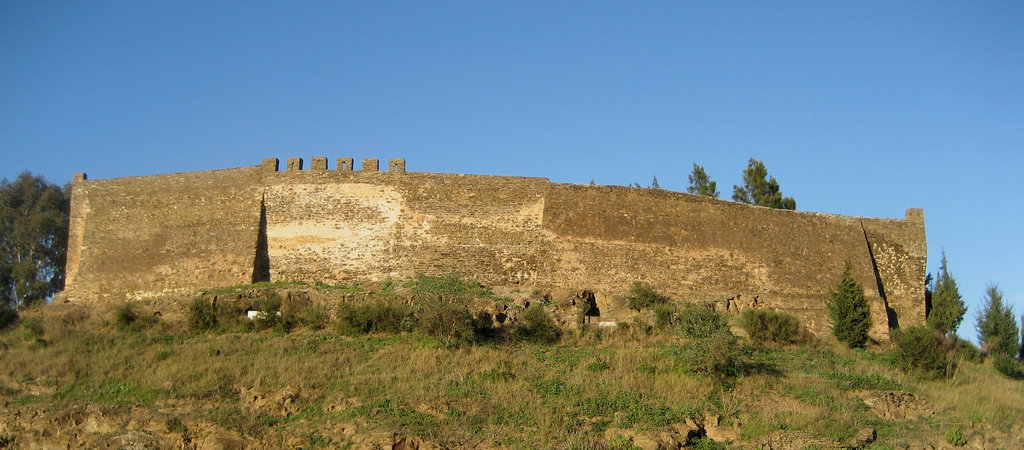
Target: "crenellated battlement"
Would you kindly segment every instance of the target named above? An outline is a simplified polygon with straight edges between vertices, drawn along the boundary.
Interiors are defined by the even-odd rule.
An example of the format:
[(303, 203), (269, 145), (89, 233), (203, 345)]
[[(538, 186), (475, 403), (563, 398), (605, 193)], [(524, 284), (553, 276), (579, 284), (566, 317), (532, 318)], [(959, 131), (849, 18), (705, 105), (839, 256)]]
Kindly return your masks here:
[[(388, 160), (388, 172), (395, 173), (406, 173), (406, 160), (403, 158), (392, 158)], [(345, 171), (354, 171), (354, 158), (350, 157), (340, 157), (336, 159), (335, 171)], [(311, 164), (310, 171), (328, 171), (328, 157), (315, 156), (311, 158)], [(271, 173), (279, 171), (279, 160), (276, 158), (263, 158), (261, 165), (263, 173)], [(379, 159), (375, 158), (364, 158), (362, 161), (361, 172), (379, 172)], [(291, 157), (286, 159), (286, 171), (302, 171), (304, 167), (304, 160), (300, 157)]]

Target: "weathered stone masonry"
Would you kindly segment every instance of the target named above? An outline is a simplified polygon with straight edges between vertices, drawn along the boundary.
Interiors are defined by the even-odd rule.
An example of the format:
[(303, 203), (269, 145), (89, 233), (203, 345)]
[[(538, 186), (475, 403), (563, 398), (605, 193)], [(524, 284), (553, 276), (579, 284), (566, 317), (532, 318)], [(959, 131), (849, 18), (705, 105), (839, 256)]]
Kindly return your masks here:
[(908, 208), (905, 220), (877, 219), (771, 209), (663, 190), (562, 184), (536, 178), (405, 172), (405, 160), (392, 159), (382, 172), (377, 159), (363, 159), (361, 170), (354, 170), (352, 158), (338, 158), (334, 170), (328, 169), (327, 158), (316, 157), (306, 170), (300, 158), (289, 158), (284, 171), (273, 157), (255, 167), (90, 181), (81, 173), (74, 177), (65, 300), (99, 305), (188, 293), (205, 288), (267, 280), (342, 282), (403, 279), (452, 271), (494, 285), (521, 285), (525, 288), (591, 289), (601, 302), (625, 292), (634, 281), (644, 281), (677, 298), (775, 308), (797, 314), (817, 334), (828, 329), (822, 300), (849, 259), (872, 304), (876, 337), (885, 338), (888, 326), (923, 323), (926, 249), (923, 212)]

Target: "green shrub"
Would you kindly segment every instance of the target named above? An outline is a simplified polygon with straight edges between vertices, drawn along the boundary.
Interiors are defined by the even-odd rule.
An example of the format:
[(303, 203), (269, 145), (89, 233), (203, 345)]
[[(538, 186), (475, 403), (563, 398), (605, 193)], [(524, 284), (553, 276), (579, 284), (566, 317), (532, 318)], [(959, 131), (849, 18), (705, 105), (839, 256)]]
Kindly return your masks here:
[(213, 330), (218, 327), (217, 309), (214, 303), (203, 298), (199, 297), (194, 299), (189, 306), (188, 319), (188, 328), (193, 331), (204, 331)]
[(671, 326), (676, 323), (676, 316), (672, 307), (665, 304), (654, 305), (652, 311), (654, 315), (656, 328), (663, 329)]
[(190, 303), (187, 320), (189, 330), (193, 332), (218, 331), (226, 331), (247, 332), (253, 329), (253, 322), (244, 317), (244, 310), (231, 302), (225, 301), (211, 301), (202, 297), (197, 297)]
[(531, 306), (524, 311), (518, 318), (514, 331), (516, 338), (524, 341), (542, 344), (552, 344), (557, 342), (561, 337), (561, 330), (546, 311), (541, 306)]
[(115, 309), (115, 321), (114, 319), (115, 326), (119, 331), (123, 331), (133, 324), (134, 324), (138, 317), (133, 305), (129, 303), (125, 303)]
[(312, 330), (320, 330), (326, 327), (329, 320), (329, 315), (326, 307), (322, 305), (311, 305), (303, 309), (298, 316), (298, 319), (303, 325)]
[(795, 343), (801, 340), (800, 322), (796, 316), (772, 310), (752, 309), (746, 309), (741, 315), (740, 321), (742, 326), (747, 333), (751, 341), (759, 344), (774, 343), (783, 345)]
[(966, 445), (967, 441), (966, 438), (958, 427), (954, 427), (946, 430), (945, 435), (945, 440), (950, 444), (958, 447)]
[(429, 301), (421, 306), (417, 312), (418, 328), (429, 335), (440, 340), (445, 347), (454, 347), (466, 343), (472, 343), (475, 339), (475, 322), (472, 313), (464, 306), (436, 301)]
[(412, 331), (415, 321), (412, 308), (402, 302), (378, 300), (370, 302), (357, 304), (346, 303), (341, 305), (338, 310), (336, 327), (339, 332), (346, 335), (386, 332), (393, 333), (405, 331)]
[(868, 340), (868, 332), (871, 326), (870, 310), (861, 284), (852, 278), (851, 272), (852, 268), (850, 262), (846, 261), (840, 280), (830, 291), (826, 301), (826, 305), (832, 324), (832, 330), (835, 337), (840, 341), (845, 343), (851, 348), (863, 348)]
[(157, 321), (155, 317), (140, 314), (136, 306), (132, 302), (127, 302), (115, 308), (115, 314), (114, 321), (115, 329), (122, 332), (138, 332), (155, 324)]
[(972, 342), (961, 338), (955, 334), (948, 338), (950, 342), (951, 352), (950, 357), (956, 360), (965, 360), (977, 363), (981, 362), (983, 358), (981, 350)]
[(667, 303), (668, 298), (657, 292), (654, 288), (647, 284), (638, 281), (633, 284), (627, 297), (627, 307), (639, 311), (646, 308), (650, 308), (656, 305)]
[(744, 364), (743, 355), (738, 344), (738, 338), (727, 329), (721, 329), (710, 336), (696, 339), (680, 344), (671, 345), (666, 348), (667, 355), (673, 362), (674, 367), (685, 371), (723, 378), (741, 375)]
[(996, 354), (993, 360), (993, 366), (997, 371), (1007, 377), (1014, 379), (1024, 379), (1024, 368), (1021, 363), (1009, 355), (1003, 354)]
[(25, 330), (25, 338), (32, 340), (42, 338), (45, 332), (43, 320), (39, 317), (31, 317), (23, 320), (22, 325)]
[(413, 285), (412, 292), (415, 302), (415, 316), (417, 320), (417, 328), (441, 341), (446, 348), (474, 341), (477, 337), (477, 331), (481, 331), (482, 320), (477, 321), (465, 304), (470, 300), (476, 298), (494, 298), (494, 293), (478, 282), (464, 279), (457, 274), (449, 273), (438, 277), (420, 276)]
[(474, 315), (473, 324), (473, 331), (476, 342), (495, 338), (497, 334), (497, 331), (493, 325), (494, 321), (493, 316), (490, 312), (481, 310)]
[(723, 330), (728, 330), (728, 320), (725, 316), (710, 308), (699, 306), (691, 306), (680, 311), (676, 319), (679, 332), (683, 335), (690, 338), (707, 338), (715, 335)]
[(897, 348), (897, 358), (898, 364), (903, 371), (916, 373), (926, 377), (936, 378), (944, 375), (947, 365), (947, 356), (942, 335), (933, 329), (925, 325), (920, 325), (901, 330), (895, 337)]

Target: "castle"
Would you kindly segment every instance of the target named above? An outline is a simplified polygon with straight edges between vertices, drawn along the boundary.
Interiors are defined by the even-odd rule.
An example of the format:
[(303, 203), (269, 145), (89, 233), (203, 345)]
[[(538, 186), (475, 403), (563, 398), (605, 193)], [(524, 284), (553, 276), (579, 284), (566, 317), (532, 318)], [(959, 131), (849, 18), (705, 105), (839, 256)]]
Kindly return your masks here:
[(666, 190), (554, 183), (542, 178), (406, 172), (404, 159), (389, 159), (388, 171), (380, 171), (378, 159), (364, 159), (358, 171), (352, 158), (338, 158), (332, 170), (326, 157), (314, 157), (308, 170), (300, 158), (289, 158), (283, 171), (276, 158), (263, 159), (262, 165), (220, 170), (96, 180), (79, 173), (73, 176), (65, 301), (89, 305), (110, 305), (134, 299), (155, 299), (192, 293), (205, 288), (263, 281), (339, 282), (397, 280), (454, 272), (490, 285), (594, 291), (600, 305), (624, 294), (633, 282), (644, 281), (667, 295), (683, 300), (751, 304), (797, 314), (815, 334), (828, 333), (824, 298), (838, 280), (847, 259), (871, 304), (875, 338), (887, 338), (889, 328), (925, 322), (924, 278), (927, 253), (922, 209), (907, 209), (905, 219), (864, 218), (766, 208)]

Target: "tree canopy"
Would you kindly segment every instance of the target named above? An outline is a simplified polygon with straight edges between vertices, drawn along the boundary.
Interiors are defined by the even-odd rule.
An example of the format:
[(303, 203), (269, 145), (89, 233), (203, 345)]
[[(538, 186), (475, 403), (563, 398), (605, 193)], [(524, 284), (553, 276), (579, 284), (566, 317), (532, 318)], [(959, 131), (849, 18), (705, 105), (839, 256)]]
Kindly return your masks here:
[(766, 168), (761, 161), (751, 158), (748, 163), (748, 167), (743, 172), (744, 186), (734, 185), (733, 200), (738, 202), (780, 209), (796, 210), (796, 201), (791, 197), (783, 197), (778, 183), (774, 177), (769, 177)]
[(717, 188), (716, 182), (711, 180), (702, 166), (694, 163), (692, 172), (689, 176), (689, 186), (686, 190), (692, 194), (702, 195), (717, 198), (720, 194)]
[(931, 307), (927, 317), (927, 322), (932, 328), (946, 336), (951, 336), (958, 329), (967, 310), (960, 294), (955, 279), (949, 274), (946, 256), (943, 251), (939, 271), (931, 289)]
[(42, 303), (64, 287), (64, 283), (68, 228), (69, 196), (61, 187), (47, 182), (43, 177), (24, 172), (13, 183), (4, 178), (0, 183), (0, 284), (0, 306), (15, 309)]

